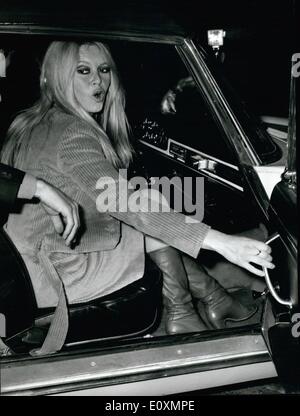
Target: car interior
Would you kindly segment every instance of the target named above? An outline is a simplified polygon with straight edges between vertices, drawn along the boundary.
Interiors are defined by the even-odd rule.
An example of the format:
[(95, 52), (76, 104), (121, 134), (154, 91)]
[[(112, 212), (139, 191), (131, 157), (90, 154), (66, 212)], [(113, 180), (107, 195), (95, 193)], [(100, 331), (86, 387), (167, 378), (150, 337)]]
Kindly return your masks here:
[[(222, 127), (210, 108), (204, 93), (195, 87), (189, 87), (177, 97), (175, 114), (161, 114), (161, 100), (165, 93), (175, 85), (178, 80), (190, 75), (175, 46), (167, 43), (140, 42), (104, 39), (115, 60), (126, 95), (126, 110), (131, 128), (131, 136), (136, 152), (129, 174), (143, 176), (150, 182), (153, 177), (204, 177), (204, 222), (219, 230), (229, 234), (239, 234), (265, 241), (272, 231), (245, 188), (237, 156), (226, 140)], [(164, 329), (165, 316), (161, 292), (162, 275), (147, 258), (145, 275), (142, 279), (119, 291), (85, 304), (72, 305), (69, 309), (69, 331), (64, 349), (85, 347), (95, 341), (108, 341), (117, 342), (121, 339), (160, 339), (167, 336)], [(20, 255), (5, 231), (4, 225), (7, 213), (1, 212), (0, 252), (1, 275), (0, 284), (0, 312), (6, 315), (6, 342), (16, 353), (25, 354), (43, 343), (54, 311), (50, 308), (40, 309), (37, 305), (29, 274)], [(38, 97), (39, 87), (39, 70), (43, 55), (52, 38), (48, 36), (5, 35), (1, 39), (0, 49), (10, 52), (10, 61), (4, 86), (1, 86), (1, 124), (0, 129), (2, 142), (9, 125), (18, 112), (33, 104)], [(230, 263), (215, 253), (202, 251), (197, 259), (212, 276), (243, 303), (256, 305), (256, 313), (244, 322), (228, 322), (225, 331), (238, 327), (253, 328), (261, 325), (265, 296), (265, 281)], [(201, 316), (205, 321), (205, 314), (201, 302), (197, 306)], [(215, 331), (206, 320), (208, 335)], [(214, 161), (213, 167), (205, 164), (207, 158)]]

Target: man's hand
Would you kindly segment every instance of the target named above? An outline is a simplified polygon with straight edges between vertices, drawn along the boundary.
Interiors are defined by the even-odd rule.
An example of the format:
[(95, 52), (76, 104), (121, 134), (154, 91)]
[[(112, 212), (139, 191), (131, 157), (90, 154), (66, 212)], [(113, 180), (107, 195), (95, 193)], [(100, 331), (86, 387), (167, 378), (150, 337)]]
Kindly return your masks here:
[(214, 250), (231, 262), (259, 276), (264, 277), (264, 272), (251, 264), (255, 264), (264, 267), (273, 269), (275, 266), (272, 262), (271, 251), (271, 247), (268, 245), (260, 241), (245, 237), (241, 237), (232, 235), (228, 235), (215, 230), (211, 229), (206, 236), (203, 244), (203, 248)]
[(195, 83), (192, 77), (190, 75), (189, 77), (183, 78), (178, 81), (174, 89), (169, 89), (163, 97), (160, 105), (160, 109), (162, 114), (175, 114), (176, 112), (176, 97), (177, 93), (181, 92), (186, 88), (193, 88), (195, 87)]
[(162, 99), (161, 104), (161, 113), (164, 114), (175, 114), (176, 112), (176, 107), (175, 103), (176, 99), (176, 93), (172, 90), (168, 90), (167, 92)]
[(37, 179), (37, 185), (35, 197), (37, 197), (42, 203), (46, 211), (49, 215), (57, 232), (61, 235), (63, 233), (62, 237), (66, 240), (66, 245), (69, 246), (74, 238), (78, 229), (80, 224), (78, 208), (77, 204), (60, 191), (42, 180)]

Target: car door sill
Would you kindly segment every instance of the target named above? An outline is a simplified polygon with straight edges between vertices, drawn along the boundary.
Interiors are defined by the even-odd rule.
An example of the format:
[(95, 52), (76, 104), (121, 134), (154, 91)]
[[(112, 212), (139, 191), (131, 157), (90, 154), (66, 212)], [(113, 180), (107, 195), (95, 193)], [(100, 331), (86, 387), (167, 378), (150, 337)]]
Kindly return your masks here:
[[(151, 343), (143, 348), (138, 348), (122, 349), (118, 352), (113, 352), (109, 350), (84, 352), (67, 355), (24, 359), (19, 361), (9, 362), (9, 360), (1, 364), (1, 395), (23, 395), (52, 394), (85, 389), (91, 389), (130, 383), (144, 382), (148, 380), (190, 375), (197, 374), (225, 369), (231, 373), (235, 367), (245, 368), (251, 366), (266, 368), (265, 375), (261, 374), (260, 378), (276, 377), (276, 373), (263, 337), (260, 333), (243, 332), (239, 334), (219, 336), (213, 339), (207, 339), (188, 342), (178, 342), (163, 346)], [(241, 373), (237, 372), (239, 383), (241, 380)], [(231, 378), (231, 382), (235, 381)]]

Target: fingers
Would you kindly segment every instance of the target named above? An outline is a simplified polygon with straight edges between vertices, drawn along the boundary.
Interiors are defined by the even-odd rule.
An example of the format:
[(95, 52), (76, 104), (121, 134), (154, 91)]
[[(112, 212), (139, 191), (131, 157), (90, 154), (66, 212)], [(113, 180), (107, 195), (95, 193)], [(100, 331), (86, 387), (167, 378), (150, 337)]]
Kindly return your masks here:
[(65, 225), (65, 229), (62, 237), (66, 240), (66, 245), (70, 245), (74, 238), (79, 227), (80, 222), (79, 219), (79, 214), (78, 205), (74, 202), (72, 203), (71, 203), (69, 208), (64, 216)]
[(272, 262), (265, 259), (260, 256), (252, 256), (251, 258), (250, 256), (249, 262), (268, 268), (273, 269), (275, 268), (275, 266)]
[(161, 110), (162, 114), (168, 114), (170, 111), (169, 107), (169, 103), (167, 99), (168, 98), (164, 98), (161, 105)]
[(64, 229), (64, 225), (59, 215), (51, 215), (50, 217), (53, 223), (55, 229), (58, 234), (60, 234), (62, 233)]
[(176, 113), (176, 105), (175, 107), (176, 94), (171, 90), (169, 90), (165, 95), (162, 100), (161, 105), (161, 112), (164, 114), (172, 114)]
[(78, 230), (80, 225), (79, 212), (78, 206), (76, 203), (73, 209), (73, 213), (74, 225), (70, 233), (68, 239), (67, 237), (66, 244), (69, 246), (74, 239), (74, 238)]
[(37, 179), (37, 190), (36, 195), (42, 203), (44, 208), (51, 219), (56, 230), (59, 234), (63, 233), (62, 237), (66, 240), (66, 244), (70, 245), (75, 236), (80, 224), (79, 216), (78, 205), (58, 189), (55, 188), (42, 180)]
[(272, 258), (273, 259), (271, 255), (266, 252), (262, 251), (261, 251), (256, 255), (259, 256), (261, 258), (262, 258), (268, 261), (272, 262)]
[(244, 266), (244, 268), (248, 270), (250, 272), (258, 276), (263, 277), (265, 276), (265, 274), (263, 270), (259, 269), (258, 269), (250, 264), (248, 263), (247, 262)]
[(258, 258), (263, 259), (269, 262), (272, 262), (273, 259), (271, 255), (266, 252), (260, 251), (256, 249), (252, 249), (248, 251), (248, 255), (251, 257), (260, 257)]
[(264, 271), (257, 268), (248, 263), (252, 263), (264, 267), (269, 268), (274, 270), (275, 266), (272, 262), (272, 257), (270, 254), (272, 250), (270, 246), (266, 244), (256, 240), (252, 240), (252, 246), (249, 251), (250, 257), (246, 260), (248, 260), (245, 268), (251, 272), (259, 276), (264, 276)]
[(172, 99), (168, 97), (163, 103), (162, 106), (162, 112), (163, 114), (176, 113), (176, 109), (174, 101), (172, 101)]
[(65, 239), (67, 239), (70, 234), (70, 233), (74, 226), (74, 221), (72, 204), (66, 211), (62, 214), (64, 219), (65, 226), (63, 235), (61, 236)]
[(260, 256), (260, 257), (265, 259), (269, 261), (272, 261), (272, 257), (269, 253), (269, 252), (258, 250), (260, 249), (254, 248), (250, 248), (248, 249), (247, 250), (247, 254), (251, 256)]
[(193, 77), (189, 77), (188, 79), (187, 77), (186, 83), (185, 85), (189, 87), (191, 87), (195, 86), (195, 83), (193, 79), (191, 78)]
[(169, 111), (174, 112), (172, 113), (176, 113), (175, 101), (174, 101), (173, 97), (169, 97), (168, 99)]
[(253, 248), (254, 247), (258, 250), (262, 252), (266, 252), (266, 253), (270, 254), (272, 250), (270, 246), (262, 242), (256, 240), (252, 240), (253, 244)]

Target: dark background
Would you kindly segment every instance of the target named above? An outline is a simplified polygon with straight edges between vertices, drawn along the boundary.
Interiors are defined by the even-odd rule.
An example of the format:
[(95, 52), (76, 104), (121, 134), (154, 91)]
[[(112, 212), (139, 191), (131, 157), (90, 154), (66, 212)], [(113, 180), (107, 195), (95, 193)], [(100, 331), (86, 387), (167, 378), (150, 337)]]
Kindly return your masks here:
[(175, 19), (198, 34), (203, 43), (206, 43), (206, 29), (223, 29), (227, 32), (224, 41), (224, 50), (225, 54), (224, 69), (230, 79), (241, 95), (249, 104), (256, 114), (264, 114), (287, 117), (288, 113), (289, 91), (291, 64), (291, 55), (296, 52), (296, 1), (290, 0), (272, 1), (260, 0), (262, 1), (252, 0), (235, 1), (231, 0), (215, 1), (210, 0), (204, 1), (187, 0), (179, 2), (175, 1), (163, 1), (164, 9)]
[(264, 114), (287, 117), (288, 111), (291, 64), (291, 55), (296, 52), (296, 0), (271, 1), (267, 0), (225, 0), (221, 1), (207, 0), (182, 0), (138, 1), (132, 0), (123, 2), (124, 11), (129, 14), (131, 10), (144, 10), (145, 14), (163, 13), (196, 35), (203, 44), (207, 46), (207, 29), (222, 29), (226, 31), (223, 49), (225, 53), (224, 69), (232, 83), (254, 112), (258, 115)]
[(203, 44), (207, 46), (207, 29), (224, 29), (226, 33), (224, 48), (225, 55), (224, 68), (235, 87), (256, 114), (264, 114), (288, 117), (288, 108), (291, 60), (291, 55), (296, 52), (296, 0), (281, 0), (276, 2), (269, 0), (151, 0), (87, 0), (83, 2), (79, 2), (64, 0), (25, 0), (2, 0), (0, 6), (0, 19), (7, 15), (31, 15), (33, 11), (40, 11), (46, 16), (56, 17), (63, 16), (64, 24), (67, 24), (65, 16), (76, 15), (84, 25), (85, 16), (93, 17), (98, 22), (105, 21), (106, 12), (113, 15), (117, 22), (130, 21), (130, 15), (138, 16), (139, 21), (144, 23), (149, 17), (159, 22), (161, 17), (165, 16), (197, 36)]

